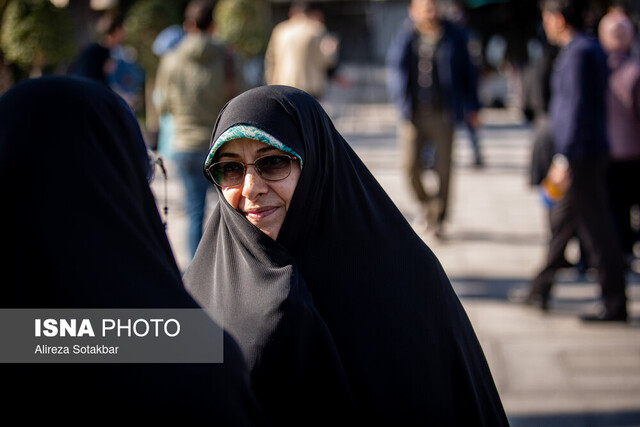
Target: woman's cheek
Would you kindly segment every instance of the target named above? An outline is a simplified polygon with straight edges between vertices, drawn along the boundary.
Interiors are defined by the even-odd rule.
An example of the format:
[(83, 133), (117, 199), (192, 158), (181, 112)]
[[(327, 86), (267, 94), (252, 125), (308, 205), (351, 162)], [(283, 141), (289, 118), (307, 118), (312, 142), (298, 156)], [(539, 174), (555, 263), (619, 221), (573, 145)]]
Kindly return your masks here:
[(238, 189), (232, 188), (234, 189), (229, 188), (229, 189), (222, 189), (223, 195), (227, 201), (234, 209), (238, 210), (240, 201), (241, 193)]

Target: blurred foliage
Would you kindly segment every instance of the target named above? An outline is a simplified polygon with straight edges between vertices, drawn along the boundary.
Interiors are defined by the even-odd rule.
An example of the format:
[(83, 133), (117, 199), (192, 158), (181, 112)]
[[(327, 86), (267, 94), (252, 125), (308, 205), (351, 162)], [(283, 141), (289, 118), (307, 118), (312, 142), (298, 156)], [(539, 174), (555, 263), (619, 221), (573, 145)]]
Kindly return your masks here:
[(11, 0), (6, 6), (3, 14), (0, 38), (0, 44), (6, 60), (28, 69), (35, 75), (41, 73), (43, 67), (59, 64), (71, 59), (76, 51), (76, 44), (74, 21), (67, 8), (57, 8), (48, 0)]
[(9, 1), (7, 0), (0, 0), (0, 17), (2, 16), (7, 5)]
[(173, 24), (182, 24), (183, 16), (183, 6), (182, 2), (169, 1), (163, 0), (141, 0), (133, 4), (127, 11), (124, 23), (127, 33), (127, 37), (126, 44), (135, 48), (138, 55), (137, 60), (148, 75), (154, 75), (160, 59), (152, 52), (151, 47), (153, 42), (160, 31)]
[(264, 53), (272, 29), (270, 4), (265, 0), (219, 0), (214, 13), (216, 26), (218, 35), (227, 43), (231, 45), (240, 54), (246, 57), (250, 57)]

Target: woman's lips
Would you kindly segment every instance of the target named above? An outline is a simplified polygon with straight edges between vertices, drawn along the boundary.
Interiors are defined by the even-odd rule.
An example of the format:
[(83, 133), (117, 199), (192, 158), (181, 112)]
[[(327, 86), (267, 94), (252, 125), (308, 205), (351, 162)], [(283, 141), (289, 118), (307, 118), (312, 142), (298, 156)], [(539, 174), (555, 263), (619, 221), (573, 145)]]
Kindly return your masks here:
[(258, 221), (270, 215), (276, 211), (278, 207), (266, 207), (264, 208), (255, 209), (248, 211), (246, 211), (245, 214), (246, 217), (251, 220)]

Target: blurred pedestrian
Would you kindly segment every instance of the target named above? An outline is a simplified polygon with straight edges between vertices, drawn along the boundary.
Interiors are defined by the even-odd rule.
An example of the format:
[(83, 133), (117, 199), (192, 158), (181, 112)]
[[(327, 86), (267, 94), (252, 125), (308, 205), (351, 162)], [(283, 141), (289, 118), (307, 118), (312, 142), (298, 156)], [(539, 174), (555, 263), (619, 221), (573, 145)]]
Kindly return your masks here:
[[(413, 225), (420, 231), (434, 232), (437, 237), (442, 235), (444, 222), (447, 217), (455, 120), (465, 120), (475, 129), (479, 124), (478, 110), (480, 106), (477, 94), (477, 71), (471, 60), (465, 33), (438, 15), (438, 0), (412, 0), (409, 6), (409, 18), (398, 32), (388, 51), (389, 91), (401, 114), (401, 134), (403, 166), (414, 193), (421, 205), (420, 213)], [(426, 145), (435, 151), (434, 170), (438, 177), (438, 189), (435, 195), (427, 193), (422, 182), (423, 163), (422, 156)]]
[(548, 115), (550, 96), (550, 80), (553, 63), (559, 51), (558, 47), (548, 42), (545, 37), (541, 37), (542, 55), (523, 69), (523, 113), (532, 122), (533, 134), (529, 181), (531, 186), (538, 186), (547, 174), (553, 155), (553, 138)]
[[(173, 118), (170, 113), (166, 111), (158, 116), (158, 138), (157, 151), (160, 156), (171, 161), (173, 153), (173, 140), (175, 132), (175, 126)], [(152, 45), (152, 50), (155, 55), (162, 57), (175, 48), (183, 38), (185, 34), (183, 27), (180, 25), (174, 24), (162, 30), (156, 37)], [(153, 93), (153, 100), (157, 96), (161, 96), (156, 89)]]
[(630, 56), (635, 37), (635, 29), (629, 17), (621, 11), (612, 10), (603, 17), (599, 25), (599, 37), (602, 45), (608, 55), (608, 63), (610, 70), (607, 104), (608, 133), (611, 151), (611, 163), (609, 169), (609, 187), (616, 225), (619, 232), (627, 266), (634, 259), (633, 250), (634, 246), (640, 239), (639, 231), (632, 226), (631, 212), (633, 207), (640, 207), (640, 163), (640, 59)]
[(336, 37), (329, 34), (323, 21), (323, 15), (316, 9), (305, 2), (293, 2), (290, 8), (288, 19), (276, 25), (272, 31), (265, 55), (265, 80), (268, 85), (286, 85), (298, 88), (311, 94), (318, 99), (322, 98), (328, 84), (331, 73), (335, 71), (338, 55), (338, 41)]
[(636, 58), (640, 58), (640, 3), (633, 0), (611, 0), (607, 12), (615, 12), (625, 14), (631, 21), (634, 29), (635, 35), (632, 45), (630, 55)]
[(98, 81), (109, 86), (109, 77), (113, 72), (115, 68), (115, 61), (112, 57), (112, 50), (121, 44), (124, 39), (126, 34), (123, 21), (120, 16), (109, 14), (105, 14), (98, 20), (98, 29), (99, 39), (91, 43), (84, 47), (77, 57), (72, 63), (69, 69), (68, 73), (72, 75), (84, 76)]
[[(586, 321), (627, 321), (626, 281), (621, 248), (609, 207), (609, 197), (606, 180), (609, 152), (606, 121), (606, 94), (608, 73), (605, 54), (596, 40), (582, 31), (583, 26), (584, 6), (580, 0), (542, 0), (542, 20), (544, 29), (549, 41), (561, 47), (551, 77), (551, 96), (549, 114), (554, 143), (554, 156), (562, 161), (553, 162), (546, 177), (554, 186), (568, 189), (560, 202), (564, 207), (561, 213), (570, 219), (559, 219), (558, 223), (567, 229), (577, 227), (577, 232), (591, 259), (590, 265), (596, 268), (601, 289), (602, 310), (596, 314), (585, 314), (580, 317)], [(530, 298), (540, 300), (540, 306), (545, 307), (549, 299), (558, 261), (547, 256), (546, 264), (530, 285)], [(557, 245), (557, 239), (563, 238), (564, 232), (552, 233), (549, 245), (549, 255)]]
[(108, 85), (117, 93), (137, 112), (141, 111), (144, 105), (144, 100), (145, 72), (141, 65), (137, 60), (137, 54), (134, 48), (129, 46), (117, 45), (111, 51), (111, 56), (113, 65), (107, 78)]
[(156, 55), (160, 57), (164, 55), (176, 47), (182, 40), (185, 34), (184, 28), (180, 25), (176, 24), (172, 24), (167, 27), (158, 33), (152, 44), (152, 52)]
[(209, 221), (201, 244), (183, 279), (187, 287), (203, 306), (224, 309), (224, 325), (239, 342), (251, 369), (254, 389), (274, 425), (330, 425), (340, 418), (347, 425), (408, 425), (507, 426), (508, 422), (480, 344), (442, 266), (338, 131), (317, 100), (305, 92), (288, 86), (266, 85), (247, 91), (232, 100), (222, 111), (214, 128), (210, 152), (203, 169), (216, 185), (220, 199)]
[[(458, 27), (465, 35), (468, 41), (468, 48), (471, 56), (471, 60), (477, 70), (477, 74), (472, 78), (479, 79), (479, 71), (482, 62), (481, 45), (481, 41), (474, 38), (468, 26), (468, 18), (465, 9), (460, 0), (455, 0), (448, 3), (447, 13), (443, 16)], [(473, 155), (473, 165), (479, 169), (484, 166), (484, 160), (480, 145), (479, 124), (479, 120), (462, 120), (463, 126), (469, 138)], [(477, 86), (477, 82), (473, 84)]]
[[(545, 36), (541, 37), (542, 55), (523, 69), (522, 77), (523, 81), (523, 111), (532, 122), (533, 134), (532, 142), (531, 159), (529, 167), (529, 182), (531, 186), (539, 187), (543, 182), (551, 165), (554, 152), (553, 134), (549, 121), (548, 113), (550, 96), (550, 78), (553, 64), (559, 50), (555, 45), (548, 43)], [(554, 250), (562, 251), (562, 255), (553, 255), (553, 259), (559, 262), (558, 268), (573, 266), (565, 257), (566, 246), (573, 237), (575, 233), (567, 233), (562, 241), (558, 240), (558, 245)], [(560, 218), (569, 219), (565, 216), (555, 213), (563, 207), (551, 202), (545, 204), (548, 214), (550, 234), (562, 229), (557, 225), (555, 219)]]
[[(555, 268), (576, 268), (580, 274), (585, 274), (588, 267), (588, 256), (584, 247), (577, 234), (577, 226), (571, 218), (561, 213), (564, 208), (562, 203), (555, 203), (544, 196), (543, 182), (553, 161), (554, 150), (553, 135), (548, 115), (550, 96), (550, 79), (554, 61), (559, 51), (557, 46), (549, 43), (543, 33), (541, 37), (542, 55), (527, 66), (522, 72), (523, 86), (523, 112), (533, 123), (533, 134), (531, 156), (529, 171), (529, 185), (538, 187), (544, 205), (547, 209), (550, 234), (562, 232), (563, 238), (551, 238), (555, 243), (554, 248), (549, 252), (548, 257), (553, 260)], [(567, 245), (572, 241), (577, 241), (580, 249), (580, 258), (574, 262), (567, 259), (566, 254)], [(528, 294), (514, 296), (514, 301), (537, 303), (528, 299)], [(557, 221), (572, 221), (573, 227), (565, 227)]]
[(186, 209), (189, 220), (187, 237), (190, 259), (194, 254), (201, 237), (207, 196), (210, 184), (202, 175), (201, 164), (207, 154), (211, 131), (217, 114), (228, 100), (245, 86), (239, 62), (233, 55), (227, 46), (214, 36), (214, 3), (204, 0), (192, 0), (186, 7), (183, 25), (186, 35), (174, 49), (161, 58), (156, 77), (156, 93), (154, 97), (159, 114), (169, 113), (173, 118), (175, 126), (173, 145), (173, 160), (177, 167), (185, 189)]
[[(0, 189), (6, 208), (0, 212), (0, 221), (7, 226), (2, 237), (3, 255), (0, 259), (4, 285), (0, 307), (16, 309), (133, 309), (200, 308), (184, 287), (147, 180), (149, 169), (145, 146), (137, 120), (123, 99), (97, 82), (69, 76), (48, 76), (19, 83), (0, 96)], [(48, 363), (0, 364), (3, 386), (8, 391), (3, 397), (3, 414), (14, 419), (28, 418), (37, 424), (60, 418), (71, 424), (84, 424), (98, 416), (103, 423), (165, 421), (176, 418), (184, 422), (250, 426), (261, 425), (261, 411), (250, 388), (247, 368), (236, 342), (226, 333), (224, 339), (224, 362), (215, 364), (92, 363)], [(220, 330), (211, 321), (211, 332)]]

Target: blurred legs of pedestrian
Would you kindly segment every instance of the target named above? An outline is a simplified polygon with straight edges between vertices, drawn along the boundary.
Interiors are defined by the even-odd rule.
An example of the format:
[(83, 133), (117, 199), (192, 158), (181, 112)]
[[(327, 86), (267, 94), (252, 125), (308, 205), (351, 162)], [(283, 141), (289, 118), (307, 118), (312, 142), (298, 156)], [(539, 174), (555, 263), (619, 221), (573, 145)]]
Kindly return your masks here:
[(569, 266), (565, 257), (565, 250), (568, 243), (575, 235), (577, 228), (577, 221), (573, 214), (568, 198), (563, 198), (556, 204), (550, 207), (548, 211), (550, 230), (550, 238), (547, 251), (546, 262), (544, 266), (535, 277), (531, 283), (531, 287), (523, 302), (532, 305), (537, 306), (545, 311), (547, 310), (555, 275), (558, 270)]
[[(568, 234), (570, 230), (576, 231), (575, 220), (568, 215), (569, 210), (565, 199), (548, 208), (548, 213), (550, 237), (549, 250), (547, 257), (547, 266), (534, 281), (534, 284), (543, 283), (548, 280), (552, 281), (553, 275), (548, 269), (555, 269), (575, 267), (580, 274), (585, 274), (588, 267), (586, 249), (576, 233), (572, 236)], [(539, 187), (547, 174), (552, 161), (553, 153), (553, 135), (547, 115), (543, 112), (537, 112), (533, 124), (533, 134), (529, 181), (530, 186)], [(579, 242), (580, 258), (575, 264), (568, 261), (565, 256), (566, 246), (573, 238), (577, 238)], [(541, 302), (541, 293), (534, 295), (531, 302)], [(546, 285), (536, 285), (535, 289), (544, 289)], [(570, 222), (569, 226), (565, 227), (563, 222)], [(515, 299), (522, 299), (521, 295)], [(550, 276), (552, 279), (543, 279)]]
[(607, 161), (601, 159), (597, 161), (586, 160), (579, 162), (574, 162), (571, 166), (574, 181), (569, 194), (575, 203), (575, 208), (578, 213), (578, 232), (590, 258), (589, 264), (597, 269), (599, 282), (601, 287), (601, 297), (604, 311), (599, 316), (582, 316), (583, 320), (627, 320), (627, 314), (626, 281), (623, 254), (618, 236), (615, 230), (614, 221), (609, 208), (610, 204), (608, 191), (606, 187), (606, 170), (608, 165)]
[(640, 206), (640, 186), (631, 184), (640, 182), (640, 160), (632, 161), (613, 161), (610, 166), (608, 179), (611, 202), (616, 227), (620, 236), (627, 269), (629, 269), (634, 258), (634, 245), (640, 241), (640, 234), (638, 230), (633, 227), (631, 215), (634, 206)]
[(601, 290), (602, 311), (596, 315), (586, 314), (580, 317), (586, 321), (627, 321), (626, 281), (622, 250), (609, 208), (608, 195), (604, 178), (607, 164), (603, 159), (578, 161), (571, 164), (572, 184), (565, 197), (554, 207), (550, 217), (552, 234), (546, 264), (532, 282), (529, 295), (524, 302), (547, 310), (555, 273), (562, 263), (565, 245), (576, 231), (589, 257), (589, 264), (596, 269)]
[[(577, 222), (566, 199), (562, 199), (556, 204), (548, 209), (548, 214), (550, 234), (545, 264), (532, 281), (529, 290), (523, 294), (515, 293), (511, 299), (515, 302), (519, 302), (538, 307), (547, 312), (555, 275), (559, 269), (575, 268), (579, 274), (585, 274), (589, 266), (587, 261), (588, 255), (584, 244), (577, 233)], [(567, 245), (574, 239), (578, 239), (579, 245), (580, 257), (575, 264), (569, 261), (566, 256)]]
[(203, 224), (207, 192), (210, 184), (203, 175), (202, 166), (207, 153), (197, 152), (174, 152), (173, 159), (177, 167), (184, 186), (186, 211), (188, 218), (188, 230), (187, 234), (190, 259), (193, 257), (202, 235)]
[(464, 126), (467, 131), (470, 140), (473, 153), (474, 161), (473, 165), (476, 167), (483, 167), (484, 163), (480, 148), (479, 138), (478, 133), (476, 128), (468, 122), (464, 120)]
[[(402, 129), (402, 145), (403, 167), (412, 189), (421, 206), (419, 214), (412, 225), (419, 232), (433, 233), (437, 237), (441, 237), (443, 233), (443, 224), (446, 217), (448, 201), (451, 170), (454, 124), (449, 114), (441, 110), (433, 109), (415, 111), (413, 120), (404, 122)], [(425, 144), (433, 144), (435, 156), (432, 168), (438, 179), (438, 188), (435, 194), (430, 194), (425, 189), (422, 178), (424, 167), (422, 159)]]

